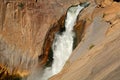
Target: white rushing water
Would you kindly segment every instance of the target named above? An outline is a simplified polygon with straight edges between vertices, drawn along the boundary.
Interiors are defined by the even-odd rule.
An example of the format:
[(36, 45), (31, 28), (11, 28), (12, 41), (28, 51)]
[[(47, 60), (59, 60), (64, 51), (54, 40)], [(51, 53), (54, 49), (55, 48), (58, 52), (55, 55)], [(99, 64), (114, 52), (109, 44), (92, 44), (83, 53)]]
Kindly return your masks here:
[(65, 22), (65, 30), (62, 34), (62, 35), (58, 33), (55, 35), (55, 38), (53, 42), (52, 48), (53, 52), (53, 56), (54, 60), (52, 66), (53, 67), (46, 68), (45, 72), (44, 73), (43, 78), (40, 80), (46, 80), (53, 75), (54, 75), (60, 72), (62, 69), (65, 63), (69, 57), (72, 52), (73, 47), (73, 43), (74, 35), (73, 28), (76, 22), (77, 17), (79, 13), (84, 7), (82, 7), (79, 5), (71, 7), (68, 9), (68, 10)]
[[(35, 79), (38, 80), (47, 80), (52, 76), (60, 72), (68, 59), (70, 56), (72, 52), (73, 48), (74, 37), (75, 35), (73, 31), (73, 28), (76, 22), (79, 12), (85, 7), (86, 7), (86, 4), (81, 6), (79, 5), (73, 6), (68, 9), (66, 18), (65, 23), (65, 31), (61, 33), (63, 34), (59, 34), (59, 32), (55, 35), (55, 39), (54, 39), (52, 47), (53, 53), (53, 59), (54, 59), (51, 67), (49, 67), (45, 68), (45, 69), (42, 76), (41, 75), (39, 79)], [(31, 78), (30, 80), (32, 80)], [(87, 4), (88, 6), (88, 3)]]
[(52, 48), (54, 55), (53, 57), (54, 59), (52, 67), (52, 73), (53, 75), (58, 73), (59, 72), (60, 72), (64, 65), (67, 60), (72, 52), (73, 46), (73, 42), (74, 36), (73, 27), (75, 24), (77, 17), (79, 13), (83, 8), (84, 7), (80, 7), (80, 5), (72, 7), (71, 6), (68, 10), (67, 15), (65, 22), (65, 32), (63, 32), (61, 36), (59, 33), (55, 35), (55, 39), (53, 43)]

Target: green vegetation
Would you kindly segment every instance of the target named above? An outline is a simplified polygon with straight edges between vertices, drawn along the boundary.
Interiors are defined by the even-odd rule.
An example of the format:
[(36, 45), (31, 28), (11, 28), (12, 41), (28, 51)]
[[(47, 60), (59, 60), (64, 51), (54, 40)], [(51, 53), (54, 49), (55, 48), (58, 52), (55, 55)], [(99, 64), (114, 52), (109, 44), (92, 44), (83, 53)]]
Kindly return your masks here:
[(22, 9), (24, 8), (24, 4), (23, 3), (19, 3), (18, 6), (21, 10)]
[(88, 48), (91, 49), (96, 45), (92, 45)]
[(106, 15), (105, 12), (104, 14), (103, 12), (103, 19)]
[(87, 21), (91, 22), (92, 20), (90, 18), (86, 18)]

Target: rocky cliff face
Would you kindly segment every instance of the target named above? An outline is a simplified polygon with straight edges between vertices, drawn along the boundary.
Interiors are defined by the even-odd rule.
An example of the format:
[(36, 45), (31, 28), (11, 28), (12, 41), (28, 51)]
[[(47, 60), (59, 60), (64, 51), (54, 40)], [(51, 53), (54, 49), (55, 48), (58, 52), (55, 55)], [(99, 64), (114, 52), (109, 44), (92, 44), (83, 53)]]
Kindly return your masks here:
[[(68, 7), (72, 5), (78, 4), (81, 2), (78, 0), (26, 0), (22, 0), (18, 1), (14, 0), (0, 0), (0, 66), (8, 68), (6, 73), (16, 73), (21, 75), (19, 76), (23, 76), (28, 75), (33, 67), (41, 67), (41, 63), (46, 63), (48, 58), (49, 52), (54, 36), (55, 33), (60, 30), (63, 30), (63, 26), (66, 12)], [(82, 12), (79, 16), (76, 26), (74, 28), (75, 33), (76, 31), (76, 36), (77, 36), (75, 45), (76, 47), (63, 69), (59, 74), (51, 78), (50, 80), (119, 80), (120, 78), (120, 64), (119, 39), (120, 31), (119, 33), (120, 28), (119, 25), (120, 18), (119, 20), (120, 12), (120, 3), (115, 1), (109, 0), (96, 0), (92, 1), (93, 0), (89, 1), (91, 2), (90, 6), (84, 10)]]
[[(87, 22), (90, 22), (88, 26), (86, 22), (86, 29), (84, 36), (81, 41), (77, 47), (73, 52), (70, 58), (69, 59), (61, 72), (50, 79), (51, 80), (119, 80), (120, 78), (120, 59), (119, 44), (120, 38), (119, 40), (120, 35), (120, 31), (119, 22), (120, 21), (119, 16), (120, 11), (119, 9), (120, 3), (115, 2), (107, 0), (99, 2), (99, 6), (95, 4), (92, 3), (91, 6), (88, 7), (86, 11), (85, 10), (81, 16), (87, 14), (86, 17), (83, 18), (87, 18)], [(93, 9), (91, 15), (89, 12), (88, 15), (86, 12), (90, 10), (91, 8)], [(89, 19), (88, 16), (91, 16)], [(92, 8), (93, 7), (95, 8)]]
[(38, 0), (22, 0), (18, 1), (14, 0), (0, 0), (0, 65), (5, 66), (10, 69), (10, 73), (12, 72), (16, 72), (21, 73), (24, 75), (28, 74), (29, 73), (28, 71), (38, 63), (38, 55), (39, 57), (42, 53), (43, 55), (43, 44), (45, 40), (45, 36), (49, 29), (50, 28), (55, 24), (57, 24), (57, 22), (61, 16), (63, 16), (66, 12), (67, 8), (73, 4), (79, 3), (79, 1), (77, 0), (72, 1), (70, 0), (65, 1), (63, 0), (55, 0), (51, 1), (47, 0), (48, 1)]

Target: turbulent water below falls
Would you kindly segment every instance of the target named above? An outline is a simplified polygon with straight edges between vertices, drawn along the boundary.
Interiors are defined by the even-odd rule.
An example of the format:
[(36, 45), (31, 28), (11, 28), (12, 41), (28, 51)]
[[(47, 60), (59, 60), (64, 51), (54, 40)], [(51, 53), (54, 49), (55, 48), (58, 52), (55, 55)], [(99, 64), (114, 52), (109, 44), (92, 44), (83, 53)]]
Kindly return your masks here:
[[(54, 59), (51, 67), (46, 67), (43, 72), (42, 75), (43, 76), (39, 76), (41, 77), (35, 79), (34, 77), (34, 80), (47, 80), (52, 76), (60, 72), (68, 59), (72, 52), (73, 48), (73, 44), (75, 35), (73, 31), (73, 28), (76, 22), (79, 12), (83, 9), (89, 4), (87, 3), (83, 3), (85, 4), (73, 6), (68, 9), (66, 18), (65, 23), (65, 31), (59, 33), (59, 32), (55, 34), (55, 36), (52, 46), (53, 55), (53, 59)], [(30, 79), (28, 80), (33, 80), (31, 79)]]

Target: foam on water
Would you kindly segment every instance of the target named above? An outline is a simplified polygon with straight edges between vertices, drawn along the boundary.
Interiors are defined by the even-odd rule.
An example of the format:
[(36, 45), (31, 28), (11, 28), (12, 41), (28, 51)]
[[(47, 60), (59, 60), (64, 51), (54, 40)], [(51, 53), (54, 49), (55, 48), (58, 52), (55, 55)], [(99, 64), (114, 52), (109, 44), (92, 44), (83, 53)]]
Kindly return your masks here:
[(46, 80), (53, 75), (54, 75), (60, 72), (62, 69), (65, 63), (69, 57), (72, 52), (73, 46), (73, 41), (74, 37), (73, 26), (75, 25), (77, 17), (79, 13), (79, 12), (84, 8), (79, 6), (81, 5), (76, 5), (78, 6), (71, 7), (69, 8), (67, 14), (65, 22), (65, 32), (61, 33), (63, 34), (61, 36), (58, 32), (55, 36), (55, 38), (52, 46), (53, 54), (54, 54), (53, 56), (54, 60), (52, 66), (53, 67), (46, 68), (42, 79), (40, 80)]
[(67, 17), (65, 21), (65, 29), (66, 27), (65, 33), (64, 31), (62, 35), (56, 34), (54, 42), (52, 46), (52, 51), (53, 49), (54, 57), (53, 55), (54, 61), (52, 67), (52, 73), (53, 75), (58, 73), (59, 72), (60, 72), (63, 67), (65, 63), (69, 57), (72, 51), (73, 47), (73, 41), (74, 37), (73, 26), (74, 26), (78, 15), (80, 10), (82, 10), (83, 7), (80, 7), (79, 5), (74, 7), (69, 8), (68, 12), (67, 13)]
[(60, 72), (68, 59), (69, 58), (71, 54), (73, 49), (73, 45), (74, 35), (73, 28), (75, 24), (79, 13), (85, 6), (75, 5), (77, 6), (73, 6), (68, 9), (66, 18), (65, 23), (65, 31), (61, 34), (63, 35), (59, 34), (59, 31), (56, 35), (55, 33), (55, 38), (52, 45), (53, 55), (54, 60), (52, 66), (50, 67), (45, 68), (45, 69), (42, 76), (38, 79), (35, 80), (49, 80), (47, 79), (54, 75)]

